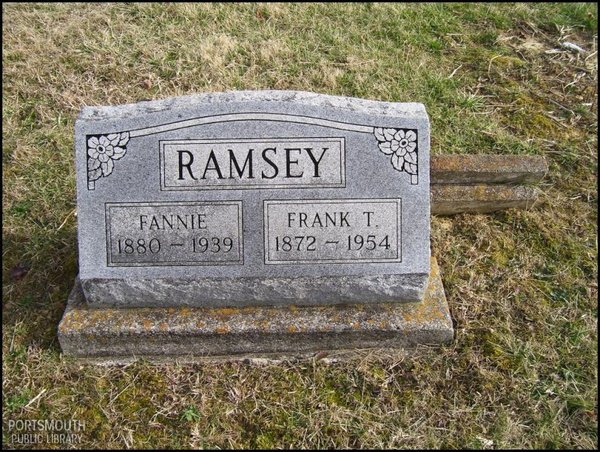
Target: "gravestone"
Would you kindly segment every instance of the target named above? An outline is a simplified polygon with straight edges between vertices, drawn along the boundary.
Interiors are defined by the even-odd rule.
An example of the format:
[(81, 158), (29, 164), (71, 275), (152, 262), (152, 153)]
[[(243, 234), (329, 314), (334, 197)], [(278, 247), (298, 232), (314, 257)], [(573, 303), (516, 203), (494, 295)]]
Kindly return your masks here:
[(79, 263), (79, 275), (58, 332), (64, 352), (78, 356), (175, 355), (224, 355), (248, 353), (283, 353), (363, 346), (401, 346), (424, 342), (437, 343), (452, 339), (452, 328), (437, 268), (430, 254), (429, 120), (422, 103), (390, 103), (291, 91), (256, 91), (207, 94), (112, 107), (85, 107), (75, 126)]

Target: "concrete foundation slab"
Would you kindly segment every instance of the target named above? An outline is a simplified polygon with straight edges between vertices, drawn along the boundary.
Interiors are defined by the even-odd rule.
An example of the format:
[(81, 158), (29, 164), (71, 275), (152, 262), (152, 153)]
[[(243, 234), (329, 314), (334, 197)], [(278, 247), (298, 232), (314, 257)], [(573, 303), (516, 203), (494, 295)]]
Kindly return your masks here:
[(91, 309), (87, 308), (78, 279), (70, 295), (67, 307), (59, 326), (58, 335), (63, 352), (68, 356), (100, 362), (129, 362), (133, 359), (143, 358), (158, 362), (167, 360), (192, 361), (228, 358), (246, 359), (251, 358), (304, 357), (328, 351), (377, 348), (410, 348), (420, 344), (437, 345), (452, 341), (454, 331), (437, 261), (431, 258), (431, 273), (423, 301), (414, 303), (382, 303), (296, 307), (199, 308), (175, 307), (165, 308)]

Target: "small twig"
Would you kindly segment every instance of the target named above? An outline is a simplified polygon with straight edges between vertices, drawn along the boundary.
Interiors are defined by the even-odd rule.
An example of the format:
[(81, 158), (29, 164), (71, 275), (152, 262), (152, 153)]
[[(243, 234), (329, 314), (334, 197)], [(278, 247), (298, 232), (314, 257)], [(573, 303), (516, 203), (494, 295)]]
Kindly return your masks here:
[(565, 89), (572, 85), (574, 85), (586, 75), (581, 73), (576, 75), (574, 80), (566, 85), (565, 85), (563, 89)]
[(569, 112), (573, 115), (575, 115), (575, 112), (572, 110), (555, 101), (552, 99), (547, 99), (551, 102), (564, 110)]
[(47, 390), (48, 389), (44, 389), (35, 397), (24, 407), (25, 409), (29, 407), (31, 405), (44, 394)]
[(76, 212), (76, 208), (75, 208), (68, 214), (62, 223), (58, 228), (57, 231), (59, 231), (66, 223), (69, 217)]
[(569, 50), (575, 51), (579, 53), (586, 53), (585, 49), (584, 49), (576, 44), (573, 43), (568, 41), (565, 41), (560, 43), (561, 46)]
[(108, 404), (108, 405), (112, 405), (113, 402), (130, 387), (134, 384), (138, 377), (138, 375), (137, 374), (131, 383), (130, 383), (111, 400), (110, 401)]
[(454, 70), (449, 76), (448, 79), (451, 79), (456, 73), (463, 65), (462, 64), (460, 65), (455, 69)]
[(9, 353), (11, 353), (13, 351), (14, 341), (16, 333), (16, 330), (18, 326), (24, 322), (21, 321), (17, 323), (16, 323), (14, 328), (13, 330), (13, 334), (11, 340), (11, 342), (9, 348)]
[(495, 59), (500, 57), (502, 55), (497, 55), (493, 57), (492, 57), (489, 63), (488, 68), (488, 75), (490, 75), (491, 67), (492, 63)]
[(528, 63), (529, 63), (529, 61), (523, 54), (520, 50), (517, 49), (515, 50), (518, 55), (525, 61)]

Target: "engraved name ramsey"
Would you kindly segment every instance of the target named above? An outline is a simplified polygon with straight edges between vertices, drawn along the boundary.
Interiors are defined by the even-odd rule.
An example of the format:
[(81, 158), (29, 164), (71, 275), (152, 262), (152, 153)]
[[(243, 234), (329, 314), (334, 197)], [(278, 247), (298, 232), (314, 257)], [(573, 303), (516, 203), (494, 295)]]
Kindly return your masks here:
[(235, 188), (272, 188), (296, 186), (327, 187), (345, 187), (345, 138), (274, 138), (272, 139), (214, 140), (177, 140), (160, 142), (161, 172), (161, 190), (187, 190), (230, 187)]

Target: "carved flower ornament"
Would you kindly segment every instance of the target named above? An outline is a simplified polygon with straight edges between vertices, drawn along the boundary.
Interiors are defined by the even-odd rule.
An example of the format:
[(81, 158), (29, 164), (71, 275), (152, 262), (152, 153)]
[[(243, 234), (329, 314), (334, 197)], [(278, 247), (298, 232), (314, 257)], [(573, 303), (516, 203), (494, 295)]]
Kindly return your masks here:
[(95, 136), (89, 137), (87, 143), (87, 151), (88, 159), (87, 163), (88, 175), (88, 183), (93, 188), (94, 181), (102, 177), (106, 177), (112, 173), (114, 165), (113, 161), (122, 158), (126, 152), (125, 146), (129, 140), (129, 133), (126, 132)]
[(380, 128), (375, 128), (374, 131), (375, 136), (378, 141), (379, 148), (385, 155), (391, 155), (391, 162), (394, 168), (399, 171), (403, 171), (411, 175), (411, 184), (418, 184), (417, 172), (418, 166), (417, 143), (417, 136), (416, 131), (408, 129)]

